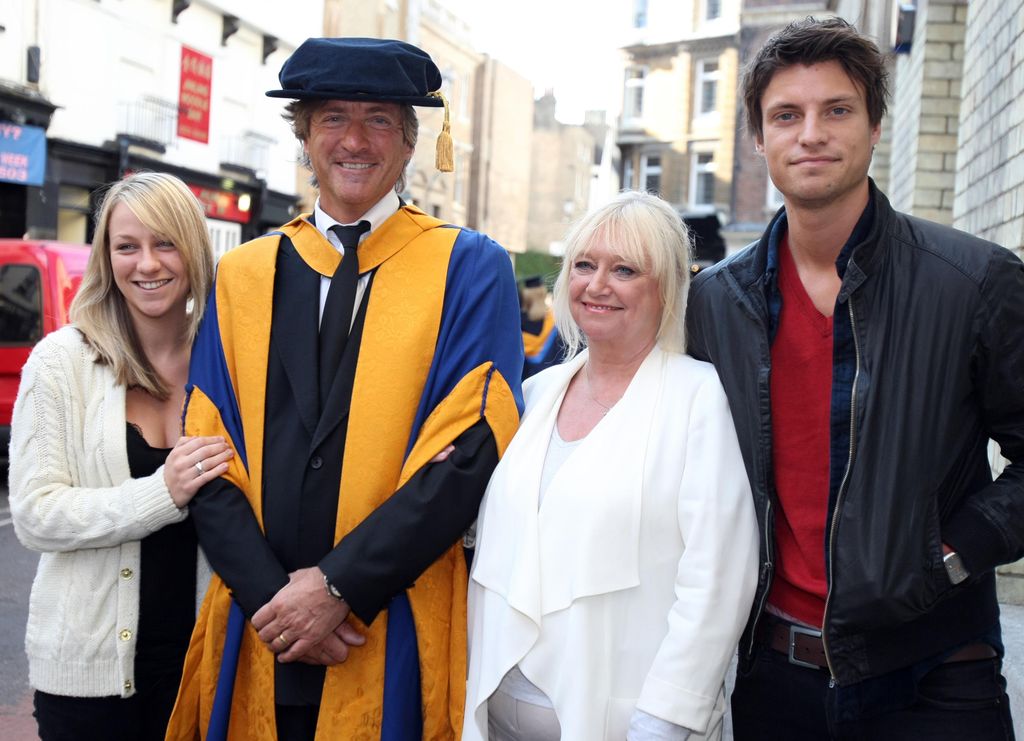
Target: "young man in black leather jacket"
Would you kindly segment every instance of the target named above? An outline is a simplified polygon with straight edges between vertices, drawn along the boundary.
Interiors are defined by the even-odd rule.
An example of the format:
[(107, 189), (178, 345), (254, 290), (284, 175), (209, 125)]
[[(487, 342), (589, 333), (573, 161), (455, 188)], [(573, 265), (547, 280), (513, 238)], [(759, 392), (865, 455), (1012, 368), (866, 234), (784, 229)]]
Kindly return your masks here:
[[(790, 25), (767, 42), (744, 75), (744, 94), (749, 127), (785, 204), (758, 242), (696, 277), (691, 293), (688, 325), (690, 352), (716, 365), (730, 399), (762, 530), (760, 584), (740, 650), (740, 667), (732, 703), (735, 739), (1006, 739), (1014, 737), (1000, 661), (1003, 653), (993, 567), (1024, 556), (1024, 263), (997, 245), (895, 211), (867, 175), (886, 105), (887, 77), (879, 49), (844, 21), (807, 19)], [(986, 453), (988, 438), (997, 440), (1010, 466), (993, 482)]]

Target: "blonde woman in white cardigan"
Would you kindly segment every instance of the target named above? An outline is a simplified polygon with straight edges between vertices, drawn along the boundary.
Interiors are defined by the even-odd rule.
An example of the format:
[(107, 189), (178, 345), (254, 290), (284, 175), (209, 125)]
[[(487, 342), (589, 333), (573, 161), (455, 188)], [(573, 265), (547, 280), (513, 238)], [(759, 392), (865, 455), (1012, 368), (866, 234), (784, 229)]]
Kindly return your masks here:
[(72, 325), (46, 336), (34, 349), (25, 366), (13, 414), (10, 453), (10, 504), (16, 533), (24, 545), (42, 553), (32, 590), (25, 643), (41, 741), (92, 739), (134, 741), (162, 738), (174, 700), (195, 613), (197, 580), (197, 544), (187, 513), (188, 502), (203, 483), (224, 472), (230, 452), (221, 438), (180, 438), (180, 418), (190, 350), (212, 280), (212, 256), (202, 209), (184, 183), (168, 174), (146, 173), (129, 176), (108, 189), (97, 219), (94, 243), (82, 284), (71, 308)]
[(554, 296), (559, 329), (575, 357), (536, 376), (525, 385), (526, 409), (520, 428), (494, 474), (481, 507), (469, 602), (470, 660), (463, 740), (575, 741), (719, 738), (725, 705), (723, 679), (750, 609), (755, 585), (758, 536), (748, 483), (725, 396), (713, 367), (682, 355), (685, 304), (689, 277), (688, 236), (675, 211), (654, 196), (628, 191), (585, 219), (571, 232)]

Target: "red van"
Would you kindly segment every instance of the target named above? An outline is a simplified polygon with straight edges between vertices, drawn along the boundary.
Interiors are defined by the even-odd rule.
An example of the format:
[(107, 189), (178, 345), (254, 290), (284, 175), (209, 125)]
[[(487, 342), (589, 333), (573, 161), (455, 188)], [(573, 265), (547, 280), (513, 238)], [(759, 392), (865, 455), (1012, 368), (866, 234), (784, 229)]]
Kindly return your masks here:
[(18, 388), (21, 369), (35, 343), (44, 335), (68, 323), (68, 309), (82, 279), (90, 249), (88, 245), (43, 241), (30, 241), (14, 239), (0, 239), (0, 465), (7, 465), (12, 409)]

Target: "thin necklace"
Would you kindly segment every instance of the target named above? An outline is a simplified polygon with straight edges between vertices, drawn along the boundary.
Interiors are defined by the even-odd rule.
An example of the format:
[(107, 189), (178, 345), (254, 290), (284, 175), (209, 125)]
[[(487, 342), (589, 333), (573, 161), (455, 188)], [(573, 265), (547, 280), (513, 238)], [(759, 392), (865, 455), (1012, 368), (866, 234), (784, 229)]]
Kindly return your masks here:
[(596, 398), (593, 392), (589, 374), (589, 362), (584, 367), (585, 378), (587, 394), (591, 401), (592, 401), (604, 410), (602, 415), (606, 415), (610, 411), (611, 407), (604, 404)]

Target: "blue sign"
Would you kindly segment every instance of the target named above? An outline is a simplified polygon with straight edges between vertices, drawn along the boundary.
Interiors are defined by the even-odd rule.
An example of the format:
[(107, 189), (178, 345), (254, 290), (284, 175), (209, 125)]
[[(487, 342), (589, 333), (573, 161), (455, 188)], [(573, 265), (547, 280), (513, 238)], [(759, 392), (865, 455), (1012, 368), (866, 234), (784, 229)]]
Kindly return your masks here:
[(5, 121), (0, 121), (0, 182), (9, 182), (35, 186), (40, 186), (44, 183), (46, 155), (46, 141), (45, 130), (37, 126), (20, 125)]

